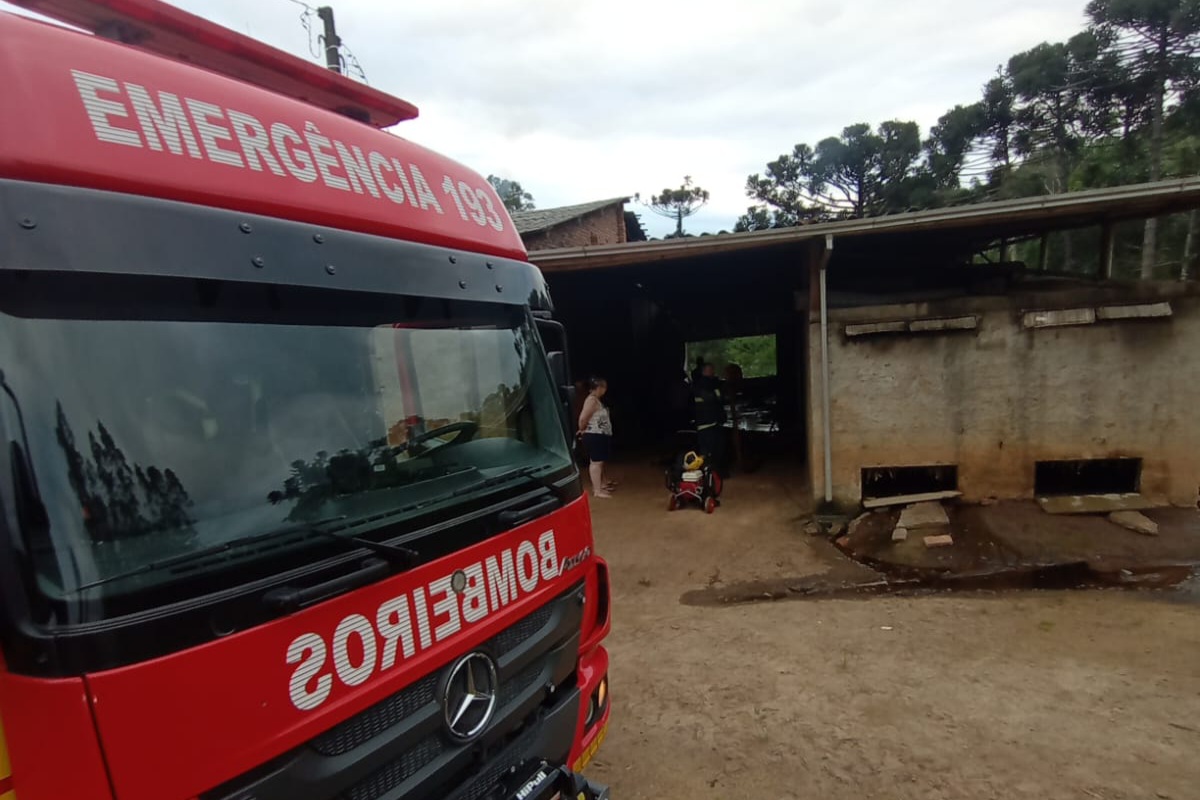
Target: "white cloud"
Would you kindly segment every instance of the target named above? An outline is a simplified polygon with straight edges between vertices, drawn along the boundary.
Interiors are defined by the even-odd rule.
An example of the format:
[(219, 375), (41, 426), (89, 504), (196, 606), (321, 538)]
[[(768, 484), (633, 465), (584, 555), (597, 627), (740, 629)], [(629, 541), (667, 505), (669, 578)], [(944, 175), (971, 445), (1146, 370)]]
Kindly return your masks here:
[[(925, 132), (948, 107), (977, 100), (981, 86), (1010, 55), (1044, 41), (1067, 38), (1082, 28), (1084, 0), (907, 0), (744, 0), (736, 4), (711, 0), (443, 0), (437, 3), (396, 3), (391, 0), (340, 0), (334, 3), (340, 35), (360, 61), (372, 85), (418, 104), (422, 118), (400, 125), (395, 132), (455, 158), (485, 174), (492, 172), (519, 180), (543, 207), (640, 192), (647, 196), (690, 175), (713, 194), (710, 206), (689, 225), (692, 232), (729, 228), (749, 203), (743, 192), (745, 177), (799, 141), (815, 142), (853, 123), (915, 118)], [(293, 53), (307, 57), (311, 43), (299, 20), (302, 8), (289, 0), (172, 0), (176, 5)], [(671, 223), (643, 212), (646, 225), (659, 236), (672, 228)]]

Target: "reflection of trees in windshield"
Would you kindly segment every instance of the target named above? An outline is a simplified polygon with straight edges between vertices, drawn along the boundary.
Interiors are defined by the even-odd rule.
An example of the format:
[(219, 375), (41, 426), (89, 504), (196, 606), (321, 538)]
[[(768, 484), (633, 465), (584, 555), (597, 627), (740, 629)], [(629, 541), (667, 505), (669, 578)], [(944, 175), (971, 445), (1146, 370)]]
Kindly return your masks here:
[(381, 438), (356, 451), (345, 449), (332, 456), (326, 451), (319, 451), (312, 460), (297, 460), (292, 462), (290, 474), (284, 482), (281, 490), (272, 491), (267, 498), (270, 504), (295, 503), (287, 518), (294, 521), (311, 520), (321, 515), (321, 507), (333, 499), (383, 489), (397, 488), (439, 474), (445, 470), (402, 468), (393, 448)]
[(191, 532), (194, 522), (190, 514), (192, 501), (173, 469), (131, 464), (102, 421), (98, 420), (96, 432), (87, 431), (89, 459), (79, 452), (74, 433), (60, 403), (56, 407), (56, 437), (67, 461), (69, 482), (79, 502), (87, 531), (95, 542), (115, 541), (163, 531)]

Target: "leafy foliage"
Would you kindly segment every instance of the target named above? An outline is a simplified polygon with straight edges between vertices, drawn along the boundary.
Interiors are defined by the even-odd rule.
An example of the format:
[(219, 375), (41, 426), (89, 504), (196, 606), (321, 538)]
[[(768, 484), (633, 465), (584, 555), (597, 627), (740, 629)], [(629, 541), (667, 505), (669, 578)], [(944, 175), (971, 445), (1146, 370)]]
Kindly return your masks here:
[(737, 364), (742, 370), (743, 377), (750, 379), (775, 376), (777, 371), (776, 356), (776, 337), (772, 335), (763, 335), (689, 343), (686, 349), (688, 363), (693, 365), (698, 357), (715, 366), (720, 376), (726, 365)]
[(531, 210), (535, 209), (534, 198), (529, 192), (525, 191), (519, 182), (488, 174), (487, 180), (496, 191), (507, 210), (511, 213)]
[[(980, 100), (948, 109), (923, 139), (916, 123), (896, 120), (872, 128), (866, 123), (851, 125), (814, 145), (799, 143), (747, 179), (745, 191), (755, 204), (737, 221), (735, 230), (746, 231), (996, 199), (1030, 196), (1198, 174), (1200, 163), (1193, 157), (1200, 121), (1200, 0), (1092, 0), (1087, 7), (1088, 27), (1064, 42), (1046, 42), (1012, 56), (982, 88)], [(1162, 272), (1160, 250), (1166, 247), (1185, 262), (1195, 249), (1190, 225), (1169, 224), (1160, 241), (1157, 221), (1149, 220), (1139, 246), (1140, 274), (1146, 278)], [(1065, 237), (1062, 263), (1070, 270), (1074, 237)]]

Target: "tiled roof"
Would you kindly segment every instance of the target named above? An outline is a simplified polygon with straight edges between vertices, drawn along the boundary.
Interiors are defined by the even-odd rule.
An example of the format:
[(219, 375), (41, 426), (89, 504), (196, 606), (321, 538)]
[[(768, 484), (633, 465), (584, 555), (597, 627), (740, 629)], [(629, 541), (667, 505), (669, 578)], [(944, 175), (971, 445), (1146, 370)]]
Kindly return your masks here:
[(599, 201), (555, 208), (518, 212), (511, 215), (518, 233), (525, 234), (546, 230), (556, 226), (582, 217), (588, 214), (614, 205), (623, 204), (629, 201), (630, 197), (619, 197)]

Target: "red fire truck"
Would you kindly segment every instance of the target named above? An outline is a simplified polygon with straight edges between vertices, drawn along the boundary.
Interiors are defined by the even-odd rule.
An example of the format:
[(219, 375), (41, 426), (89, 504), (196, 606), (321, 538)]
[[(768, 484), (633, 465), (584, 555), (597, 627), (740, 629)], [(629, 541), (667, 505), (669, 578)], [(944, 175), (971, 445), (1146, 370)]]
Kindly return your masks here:
[(604, 797), (608, 792), (578, 775), (606, 733), (609, 602), (607, 566), (594, 552), (589, 513), (564, 426), (565, 347), (545, 289), (496, 193), (475, 172), (381, 129), (417, 114), (407, 103), (154, 0), (27, 0), (21, 4), (85, 32), (0, 12), (0, 543), (0, 798), (26, 800), (358, 800)]

